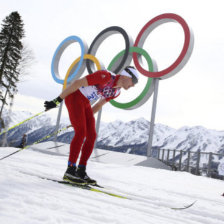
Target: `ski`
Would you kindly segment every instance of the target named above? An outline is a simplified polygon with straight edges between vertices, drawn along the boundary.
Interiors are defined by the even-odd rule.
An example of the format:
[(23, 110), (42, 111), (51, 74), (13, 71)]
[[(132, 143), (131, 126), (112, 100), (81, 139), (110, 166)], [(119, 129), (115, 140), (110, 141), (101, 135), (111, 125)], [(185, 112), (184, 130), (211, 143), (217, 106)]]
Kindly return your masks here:
[[(78, 188), (95, 192), (106, 194), (114, 197), (131, 200), (134, 201), (138, 201), (147, 203), (151, 203), (153, 202), (147, 199), (148, 198), (143, 198), (139, 196), (130, 194), (128, 193), (122, 192), (116, 189), (108, 189), (108, 187), (105, 187), (97, 184), (93, 185), (83, 185), (77, 184), (62, 180), (59, 180), (38, 175), (29, 173), (22, 171), (18, 171), (21, 173), (39, 178), (41, 179), (50, 181), (55, 182), (61, 184), (67, 185), (69, 186)], [(181, 207), (171, 207), (163, 205), (157, 205), (160, 206), (165, 207), (169, 209), (176, 210), (182, 210), (187, 209), (193, 206), (196, 202), (195, 200), (194, 202)], [(113, 192), (113, 191), (117, 191), (119, 192), (118, 194)]]
[[(114, 189), (110, 187), (106, 187), (96, 184), (95, 187), (106, 189), (110, 188), (111, 191), (118, 191), (119, 193), (127, 195), (128, 199), (134, 200), (137, 201), (141, 201), (149, 203), (150, 203), (152, 202), (147, 200), (149, 199), (143, 198), (141, 196), (133, 195), (129, 193), (126, 193), (117, 189)], [(172, 207), (164, 206), (166, 207), (173, 210), (182, 210), (187, 209), (193, 206), (197, 201), (197, 200), (193, 202), (184, 206), (180, 207)]]
[[(49, 178), (41, 177), (39, 178), (48, 180), (62, 184), (68, 185), (70, 186), (79, 188), (87, 190), (92, 191), (109, 195), (114, 197), (131, 200), (138, 201), (142, 201), (136, 198), (132, 197), (130, 196), (132, 195), (125, 194), (129, 196), (124, 196), (117, 194), (111, 192), (111, 190), (106, 190), (108, 189), (102, 186), (97, 184), (93, 185), (81, 185), (73, 183), (66, 181), (53, 179)], [(182, 210), (187, 209), (193, 206), (196, 202), (195, 200), (194, 202), (189, 204), (182, 207), (166, 207), (173, 210)], [(145, 199), (144, 201), (146, 202)]]
[(182, 207), (172, 208), (170, 209), (175, 210), (182, 210), (192, 207), (196, 202), (195, 200), (194, 202), (188, 205)]
[(51, 178), (41, 176), (37, 175), (22, 171), (18, 171), (23, 174), (33, 176), (41, 179), (50, 181), (70, 186), (75, 187), (82, 189), (91, 191), (106, 194), (115, 197), (125, 199), (131, 199), (121, 195), (110, 192), (106, 190), (103, 190), (95, 188), (96, 187), (101, 188), (105, 188), (97, 184), (93, 185), (89, 185), (87, 184), (83, 185), (77, 184), (62, 180), (59, 180)]
[(82, 185), (62, 180), (58, 180), (50, 178), (40, 176), (36, 176), (42, 179), (48, 180), (50, 181), (57, 182), (57, 183), (66, 185), (79, 188), (82, 189), (91, 191), (105, 194), (115, 197), (125, 199), (130, 199), (124, 196), (120, 195), (110, 192), (108, 192), (108, 191), (95, 188), (93, 187), (96, 186), (100, 188), (102, 188), (102, 186), (98, 185), (97, 184), (92, 186), (93, 185), (87, 185), (89, 184)]

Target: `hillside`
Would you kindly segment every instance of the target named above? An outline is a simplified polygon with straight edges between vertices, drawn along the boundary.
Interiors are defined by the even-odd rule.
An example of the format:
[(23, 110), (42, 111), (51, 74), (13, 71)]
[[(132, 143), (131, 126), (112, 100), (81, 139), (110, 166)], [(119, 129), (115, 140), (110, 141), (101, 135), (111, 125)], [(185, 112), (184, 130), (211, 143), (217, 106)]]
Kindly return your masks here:
[[(111, 223), (122, 224), (127, 223), (134, 224), (138, 223), (145, 224), (165, 224), (169, 223), (180, 224), (222, 224), (224, 220), (223, 208), (224, 204), (224, 198), (220, 195), (224, 192), (223, 185), (223, 181), (195, 176), (188, 173), (183, 173), (131, 165), (124, 165), (113, 163), (108, 160), (107, 163), (97, 162), (93, 158), (89, 161), (88, 172), (90, 176), (96, 178), (99, 184), (107, 187), (110, 191), (131, 198), (129, 199), (116, 198), (108, 195), (67, 186), (39, 178), (38, 176), (60, 179), (65, 171), (67, 162), (67, 156), (65, 152), (65, 146), (53, 149), (46, 143), (42, 144), (20, 152), (0, 162), (0, 218), (1, 224), (16, 224), (33, 223), (37, 224), (50, 223), (70, 223), (87, 224), (91, 223), (98, 224)], [(172, 210), (171, 207), (181, 207), (189, 204), (195, 201), (197, 202), (191, 208), (184, 210)], [(15, 150), (14, 148), (1, 148), (0, 153), (1, 157)], [(120, 156), (124, 160), (128, 154), (118, 153), (117, 158)], [(96, 155), (93, 153), (92, 158)]]

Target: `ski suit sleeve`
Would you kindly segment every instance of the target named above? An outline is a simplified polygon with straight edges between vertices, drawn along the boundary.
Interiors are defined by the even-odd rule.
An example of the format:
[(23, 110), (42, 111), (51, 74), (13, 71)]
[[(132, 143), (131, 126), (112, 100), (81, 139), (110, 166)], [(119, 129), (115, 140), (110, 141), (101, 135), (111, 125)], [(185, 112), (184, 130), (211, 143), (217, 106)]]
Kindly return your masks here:
[(95, 85), (99, 84), (103, 85), (109, 82), (111, 78), (111, 74), (107, 71), (105, 70), (102, 70), (98, 71), (86, 76), (86, 77), (88, 84), (88, 85), (92, 86), (90, 85)]

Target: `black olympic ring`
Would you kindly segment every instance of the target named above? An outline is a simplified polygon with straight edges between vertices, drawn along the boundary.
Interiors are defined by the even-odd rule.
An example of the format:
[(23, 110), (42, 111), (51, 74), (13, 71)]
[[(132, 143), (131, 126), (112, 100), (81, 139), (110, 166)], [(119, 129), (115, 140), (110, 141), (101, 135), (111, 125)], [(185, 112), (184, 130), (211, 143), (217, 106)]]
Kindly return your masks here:
[[(129, 54), (129, 50), (133, 45), (133, 41), (132, 39), (123, 28), (117, 26), (113, 26), (105, 29), (98, 34), (93, 41), (88, 51), (88, 54), (95, 56), (98, 49), (101, 43), (108, 37), (113, 34), (120, 33), (123, 37), (125, 41), (125, 52), (123, 56), (110, 70), (116, 74), (117, 74), (122, 71), (123, 68), (131, 63), (132, 57), (133, 56)], [(89, 60), (86, 61), (86, 66), (89, 73), (90, 74), (94, 72), (93, 69), (93, 62)]]

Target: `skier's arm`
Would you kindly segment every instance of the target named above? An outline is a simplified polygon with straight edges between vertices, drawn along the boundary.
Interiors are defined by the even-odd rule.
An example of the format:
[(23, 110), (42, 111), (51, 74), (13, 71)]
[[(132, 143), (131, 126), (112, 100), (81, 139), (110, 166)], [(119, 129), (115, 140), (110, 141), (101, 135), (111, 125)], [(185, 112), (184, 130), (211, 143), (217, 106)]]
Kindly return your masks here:
[(81, 79), (75, 81), (64, 90), (59, 97), (62, 99), (63, 99), (69, 95), (74, 92), (81, 87), (83, 87), (91, 85), (102, 84), (108, 82), (111, 76), (109, 72), (105, 71), (98, 71), (96, 72), (91, 74)]
[(106, 103), (108, 102), (104, 99), (101, 100), (92, 107), (93, 114), (94, 113), (95, 113), (99, 111), (105, 103)]
[(72, 83), (61, 93), (59, 97), (62, 99), (63, 99), (69, 95), (74, 92), (78, 89), (83, 86), (88, 86), (88, 83), (86, 77), (83, 78), (78, 80), (77, 80)]
[(51, 101), (45, 101), (44, 103), (45, 111), (56, 107), (69, 95), (77, 90), (81, 87), (85, 87), (90, 85), (103, 84), (104, 84), (110, 80), (111, 75), (109, 72), (105, 71), (98, 71), (94, 73), (86, 76), (86, 77), (83, 78), (75, 81), (68, 86), (58, 97)]
[(85, 76), (84, 78), (77, 80), (72, 83), (64, 90), (63, 91), (58, 97), (51, 101), (45, 101), (44, 103), (45, 111), (49, 110), (56, 107), (62, 102), (65, 97), (74, 92), (78, 89), (83, 86), (88, 86), (88, 83), (86, 77)]

